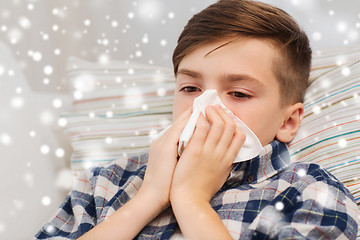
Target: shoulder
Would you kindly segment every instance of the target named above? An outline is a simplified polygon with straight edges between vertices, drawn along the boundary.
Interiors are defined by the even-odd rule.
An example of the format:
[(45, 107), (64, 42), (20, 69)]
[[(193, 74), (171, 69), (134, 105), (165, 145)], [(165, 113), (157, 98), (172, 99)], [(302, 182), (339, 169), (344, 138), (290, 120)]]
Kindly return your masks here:
[(359, 211), (353, 196), (341, 181), (340, 181), (332, 174), (318, 164), (308, 163), (292, 163), (283, 174), (283, 177), (289, 180), (290, 186), (287, 190), (291, 189), (293, 193), (296, 192), (297, 197), (296, 201), (304, 208), (309, 208), (309, 211), (320, 211), (324, 213), (324, 216), (342, 217), (349, 221), (356, 222), (359, 215)]
[(261, 187), (261, 193), (253, 196), (261, 196), (262, 203), (267, 196), (268, 202), (252, 222), (249, 228), (259, 233), (266, 235), (270, 233), (280, 239), (292, 239), (296, 237), (303, 239), (321, 239), (325, 237), (331, 239), (355, 239), (358, 229), (357, 223), (359, 216), (359, 211), (353, 197), (347, 188), (337, 178), (322, 167), (317, 164), (309, 163), (291, 163), (275, 175), (262, 183), (258, 183), (255, 186)]
[(341, 181), (339, 181), (336, 177), (321, 166), (317, 164), (311, 163), (291, 163), (287, 168), (282, 174), (282, 175), (290, 181), (292, 185), (295, 185), (302, 189), (303, 189), (313, 184), (320, 184), (327, 185), (334, 188), (338, 189), (344, 193), (344, 194), (352, 196), (348, 190)]
[(311, 163), (300, 163), (296, 162), (291, 164), (284, 170), (279, 174), (278, 179), (285, 181), (293, 188), (303, 195), (307, 193), (311, 194), (312, 198), (316, 193), (318, 195), (323, 193), (326, 191), (330, 191), (337, 195), (341, 195), (348, 198), (352, 201), (355, 201), (352, 195), (349, 190), (345, 187), (343, 183), (336, 178), (336, 177), (321, 166), (317, 164)]

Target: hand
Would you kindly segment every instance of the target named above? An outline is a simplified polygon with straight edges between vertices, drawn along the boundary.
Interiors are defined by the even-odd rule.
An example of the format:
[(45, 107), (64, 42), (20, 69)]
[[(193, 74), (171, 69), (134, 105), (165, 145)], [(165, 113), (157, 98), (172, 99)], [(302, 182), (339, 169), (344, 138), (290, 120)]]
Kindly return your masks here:
[(236, 125), (231, 117), (219, 106), (207, 106), (206, 113), (209, 123), (206, 120), (204, 116), (200, 114), (194, 133), (183, 153), (180, 158), (175, 170), (171, 187), (171, 192), (170, 199), (172, 203), (177, 200), (182, 201), (185, 199), (190, 200), (209, 202), (215, 193), (219, 190), (226, 180), (231, 170), (233, 161), (239, 151), (245, 140), (245, 135)]
[(188, 120), (191, 114), (191, 107), (173, 122), (172, 126), (160, 137), (152, 142), (149, 152), (148, 166), (147, 167), (143, 183), (139, 192), (146, 193), (141, 196), (149, 196), (162, 206), (161, 208), (164, 209), (169, 205), (169, 197), (171, 182), (174, 170), (177, 163), (178, 153), (178, 143), (180, 135)]

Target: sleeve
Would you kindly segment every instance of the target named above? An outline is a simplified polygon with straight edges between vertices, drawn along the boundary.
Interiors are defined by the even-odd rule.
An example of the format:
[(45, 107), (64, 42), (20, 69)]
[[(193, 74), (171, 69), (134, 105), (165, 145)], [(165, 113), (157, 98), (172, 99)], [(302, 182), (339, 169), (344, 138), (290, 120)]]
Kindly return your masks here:
[(351, 239), (356, 240), (358, 229), (357, 221), (359, 217), (359, 211), (352, 195), (345, 186), (332, 175), (316, 164), (304, 164), (298, 168), (307, 169), (307, 174), (298, 178), (293, 184), (275, 198), (274, 201), (262, 210), (260, 215), (252, 227), (259, 236), (266, 236), (271, 239)]
[(75, 239), (87, 232), (95, 226), (97, 221), (96, 214), (96, 209), (91, 182), (96, 181), (96, 178), (91, 171), (86, 171), (78, 176), (73, 188), (69, 194), (54, 215), (41, 229), (35, 236), (35, 239)]

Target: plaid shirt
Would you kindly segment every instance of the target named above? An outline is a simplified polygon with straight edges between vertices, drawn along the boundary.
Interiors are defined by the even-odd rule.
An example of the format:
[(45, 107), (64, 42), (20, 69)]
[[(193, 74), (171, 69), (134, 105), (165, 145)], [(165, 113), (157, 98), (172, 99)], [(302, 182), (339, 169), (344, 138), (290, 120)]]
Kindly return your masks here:
[[(290, 163), (290, 158), (285, 144), (275, 141), (265, 147), (261, 155), (249, 161), (239, 163), (233, 168), (227, 181), (215, 196), (211, 199), (211, 204), (234, 239), (356, 239), (359, 211), (350, 192), (332, 175), (316, 164)], [(147, 154), (129, 160), (117, 160), (108, 166), (94, 169), (78, 179), (77, 183), (55, 215), (35, 236), (38, 239), (58, 238), (73, 239), (78, 238), (108, 217), (133, 197), (140, 187), (146, 170)], [(170, 207), (151, 222), (137, 235), (136, 239), (182, 239), (181, 233)]]

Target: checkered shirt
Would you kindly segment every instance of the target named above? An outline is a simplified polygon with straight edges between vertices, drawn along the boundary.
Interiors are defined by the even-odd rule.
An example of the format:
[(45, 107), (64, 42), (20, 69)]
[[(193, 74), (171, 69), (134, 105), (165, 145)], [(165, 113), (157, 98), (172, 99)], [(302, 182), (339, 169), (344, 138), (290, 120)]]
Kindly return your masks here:
[[(226, 182), (211, 200), (211, 204), (234, 239), (356, 239), (359, 212), (352, 195), (334, 176), (316, 164), (291, 163), (286, 144), (275, 141), (265, 147), (261, 155), (249, 161), (238, 163), (231, 172)], [(103, 221), (133, 197), (141, 186), (146, 168), (148, 154), (144, 154), (135, 158), (128, 159), (128, 161), (118, 160), (105, 167), (96, 168), (79, 177), (77, 183), (57, 212), (43, 227), (36, 235), (35, 239), (76, 239)], [(183, 239), (182, 234), (170, 207), (142, 229), (135, 239)]]

